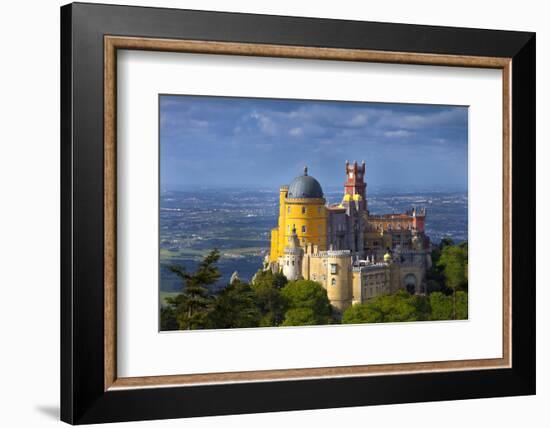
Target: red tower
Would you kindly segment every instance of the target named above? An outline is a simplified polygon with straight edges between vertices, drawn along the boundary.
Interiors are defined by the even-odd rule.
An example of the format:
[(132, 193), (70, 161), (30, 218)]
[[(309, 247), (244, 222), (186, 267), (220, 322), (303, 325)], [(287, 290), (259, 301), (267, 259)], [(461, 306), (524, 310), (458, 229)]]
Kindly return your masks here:
[(348, 194), (352, 196), (356, 195), (360, 195), (360, 201), (359, 206), (364, 210), (366, 210), (366, 184), (364, 180), (365, 172), (365, 161), (362, 161), (360, 167), (355, 160), (352, 166), (347, 160), (346, 162), (346, 175), (347, 179), (344, 185), (345, 187), (345, 194)]

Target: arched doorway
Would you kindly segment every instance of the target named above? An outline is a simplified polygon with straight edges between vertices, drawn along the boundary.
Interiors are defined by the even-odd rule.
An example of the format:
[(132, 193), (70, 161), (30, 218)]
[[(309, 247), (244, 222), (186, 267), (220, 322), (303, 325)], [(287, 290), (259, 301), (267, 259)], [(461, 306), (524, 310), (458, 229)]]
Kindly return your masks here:
[(406, 289), (408, 293), (413, 294), (415, 294), (416, 290), (416, 283), (417, 283), (415, 274), (410, 273), (404, 276), (404, 284)]

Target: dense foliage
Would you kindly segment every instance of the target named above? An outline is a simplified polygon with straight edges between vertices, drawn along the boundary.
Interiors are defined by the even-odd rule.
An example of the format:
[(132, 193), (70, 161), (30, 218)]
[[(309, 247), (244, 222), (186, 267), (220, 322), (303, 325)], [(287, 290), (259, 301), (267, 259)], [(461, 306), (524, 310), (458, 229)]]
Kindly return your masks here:
[(248, 284), (237, 281), (224, 288), (216, 297), (209, 311), (206, 326), (209, 328), (238, 328), (255, 327), (259, 326), (262, 315), (255, 300), (255, 295), (251, 288)]
[[(173, 325), (174, 319), (180, 330), (204, 328), (208, 321), (207, 317), (212, 301), (212, 297), (209, 288), (209, 286), (215, 283), (222, 275), (216, 265), (220, 257), (219, 250), (213, 250), (201, 261), (197, 269), (194, 273), (188, 273), (183, 266), (175, 265), (171, 266), (170, 270), (179, 277), (182, 283), (182, 292), (175, 297), (166, 299), (169, 309), (161, 313), (161, 327), (165, 326)], [(165, 318), (162, 317), (164, 313)]]
[[(455, 245), (452, 240), (448, 238), (441, 239), (440, 245), (432, 251), (432, 258), (433, 264), (431, 269), (427, 272), (428, 282), (428, 293), (440, 292), (447, 296), (452, 296), (452, 299), (446, 299), (447, 304), (451, 304), (451, 313), (436, 319), (462, 319), (467, 318), (468, 265), (468, 246), (467, 242)], [(434, 301), (439, 298), (442, 302), (443, 297), (434, 297)]]
[(252, 282), (251, 287), (254, 293), (256, 303), (260, 311), (261, 315), (259, 326), (265, 327), (281, 325), (284, 320), (286, 312), (288, 308), (288, 301), (281, 295), (281, 288), (285, 286), (288, 282), (285, 276), (281, 273), (274, 274), (269, 270), (267, 271), (259, 271), (255, 276)]
[(306, 325), (325, 324), (331, 322), (332, 310), (325, 289), (317, 282), (304, 280), (288, 282), (284, 274), (260, 270), (249, 284), (237, 280), (215, 293), (208, 287), (220, 278), (220, 273), (216, 266), (220, 253), (215, 250), (206, 256), (199, 266), (196, 272), (190, 273), (180, 266), (175, 265), (170, 267), (171, 271), (181, 279), (182, 291), (176, 297), (166, 298), (166, 305), (161, 308), (161, 330), (194, 329), (212, 329)]
[(361, 304), (353, 305), (344, 312), (342, 321), (346, 324), (357, 323), (376, 323), (389, 322), (420, 321), (430, 319), (430, 307), (426, 298), (422, 296), (412, 295), (404, 290), (400, 290), (394, 294), (378, 296)]
[(456, 291), (456, 317), (453, 316), (453, 296), (447, 296), (440, 292), (434, 292), (429, 295), (429, 303), (431, 307), (431, 320), (441, 320), (464, 319), (468, 319), (468, 296), (467, 292), (461, 291)]
[(318, 325), (340, 322), (345, 324), (464, 319), (468, 319), (468, 243), (455, 244), (449, 239), (443, 239), (438, 247), (432, 250), (432, 266), (427, 273), (428, 292), (426, 296), (412, 295), (403, 289), (393, 294), (378, 296), (363, 303), (350, 306), (339, 319), (333, 311), (325, 289), (318, 282), (307, 280), (288, 281), (284, 274), (260, 270), (249, 284), (237, 279), (215, 293), (211, 288), (221, 277), (217, 264), (221, 254), (215, 249), (203, 258), (195, 272), (188, 272), (182, 266), (174, 265), (169, 268), (181, 280), (181, 292), (175, 297), (167, 298), (160, 312), (162, 330), (205, 329)]
[(309, 280), (300, 280), (290, 282), (282, 289), (281, 294), (288, 301), (289, 309), (285, 315), (285, 319), (282, 325), (288, 326), (307, 325), (319, 325), (329, 323), (332, 310), (326, 291), (319, 283)]

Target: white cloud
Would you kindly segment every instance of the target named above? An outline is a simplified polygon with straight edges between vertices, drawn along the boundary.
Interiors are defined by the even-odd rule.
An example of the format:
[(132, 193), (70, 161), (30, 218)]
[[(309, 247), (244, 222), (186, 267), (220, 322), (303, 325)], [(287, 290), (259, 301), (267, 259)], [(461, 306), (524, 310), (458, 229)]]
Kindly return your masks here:
[(296, 127), (291, 129), (290, 128), (289, 135), (296, 137), (302, 136), (303, 134), (303, 129), (300, 127)]
[(198, 128), (204, 128), (208, 127), (208, 121), (204, 120), (191, 119), (190, 121), (189, 121), (192, 126)]
[(278, 131), (278, 127), (272, 118), (265, 114), (255, 111), (251, 113), (250, 117), (256, 120), (258, 124), (261, 131), (265, 134), (271, 136), (277, 135)]
[(360, 113), (353, 116), (349, 123), (352, 126), (363, 126), (367, 124), (368, 122), (368, 115), (367, 115), (363, 113)]
[(388, 131), (384, 132), (384, 136), (390, 138), (405, 138), (414, 135), (414, 133), (404, 130), (395, 130), (393, 131)]

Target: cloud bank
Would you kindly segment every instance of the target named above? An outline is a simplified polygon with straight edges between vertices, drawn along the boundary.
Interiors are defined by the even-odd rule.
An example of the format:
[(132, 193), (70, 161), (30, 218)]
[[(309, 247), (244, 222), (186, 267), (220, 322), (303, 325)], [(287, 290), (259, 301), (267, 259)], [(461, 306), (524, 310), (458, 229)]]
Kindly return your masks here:
[(319, 179), (324, 187), (339, 187), (344, 180), (343, 165), (346, 160), (366, 161), (368, 186), (382, 187), (467, 189), (467, 164), (468, 112), (467, 107), (316, 101), (186, 96), (160, 96), (161, 189), (173, 189), (195, 187), (237, 186), (274, 187), (287, 183), (307, 164), (312, 175)]

